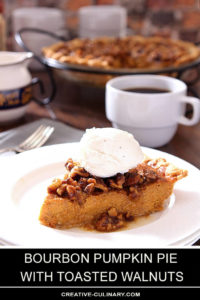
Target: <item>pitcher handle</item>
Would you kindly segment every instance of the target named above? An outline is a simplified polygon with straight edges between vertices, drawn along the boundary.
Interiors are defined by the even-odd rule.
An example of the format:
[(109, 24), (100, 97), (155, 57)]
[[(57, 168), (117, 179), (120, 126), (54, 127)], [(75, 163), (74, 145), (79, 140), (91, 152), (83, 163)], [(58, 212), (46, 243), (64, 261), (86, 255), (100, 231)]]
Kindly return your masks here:
[[(32, 101), (33, 100), (40, 105), (46, 105), (50, 103), (54, 98), (56, 94), (56, 86), (55, 81), (51, 70), (48, 66), (46, 69), (49, 76), (49, 77), (51, 84), (51, 94), (50, 96), (45, 98), (39, 99), (35, 97), (32, 97)], [(39, 86), (40, 94), (43, 95), (44, 95), (45, 91), (44, 85), (42, 80), (36, 77), (34, 77), (31, 82), (30, 85), (31, 86), (37, 85)]]
[[(35, 28), (21, 28), (15, 35), (15, 39), (19, 46), (23, 48), (25, 51), (33, 53), (33, 58), (37, 60), (38, 62), (44, 66), (46, 70), (49, 77), (51, 88), (52, 88), (50, 96), (43, 99), (38, 99), (34, 98), (35, 101), (41, 105), (46, 105), (50, 103), (54, 98), (56, 93), (56, 84), (54, 78), (53, 73), (51, 69), (45, 62), (42, 58), (36, 54), (30, 49), (27, 46), (24, 42), (22, 38), (22, 34), (25, 32), (33, 32), (48, 35), (56, 39), (65, 41), (66, 40), (64, 37), (56, 35), (57, 34), (48, 31)], [(38, 79), (37, 83), (40, 85), (41, 94), (45, 93), (44, 92), (44, 88), (42, 93), (41, 84), (42, 84), (40, 79), (40, 82), (40, 84)]]

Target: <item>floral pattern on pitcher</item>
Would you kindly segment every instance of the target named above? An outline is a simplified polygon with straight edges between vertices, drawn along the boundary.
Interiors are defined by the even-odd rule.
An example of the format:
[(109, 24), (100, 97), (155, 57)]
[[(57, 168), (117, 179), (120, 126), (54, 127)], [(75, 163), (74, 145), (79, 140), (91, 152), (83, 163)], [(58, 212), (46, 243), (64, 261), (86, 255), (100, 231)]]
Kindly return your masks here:
[(7, 91), (1, 91), (0, 94), (0, 109), (6, 109), (21, 106), (27, 104), (31, 99), (31, 88), (30, 86), (28, 87), (23, 87), (18, 89)]

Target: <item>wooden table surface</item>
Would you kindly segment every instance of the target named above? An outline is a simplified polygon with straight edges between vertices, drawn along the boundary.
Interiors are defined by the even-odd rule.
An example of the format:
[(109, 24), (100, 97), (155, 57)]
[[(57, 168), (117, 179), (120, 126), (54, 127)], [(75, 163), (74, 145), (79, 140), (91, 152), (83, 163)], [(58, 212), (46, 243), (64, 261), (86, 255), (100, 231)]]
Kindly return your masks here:
[[(0, 126), (0, 132), (32, 121), (44, 117), (56, 119), (77, 128), (84, 129), (92, 127), (106, 127), (111, 126), (110, 122), (106, 119), (104, 101), (104, 88), (94, 88), (86, 86), (82, 86), (57, 76), (56, 75), (57, 93), (55, 99), (47, 107), (43, 107), (34, 102), (30, 103), (27, 113), (21, 120), (14, 124), (7, 126)], [(172, 154), (185, 160), (197, 167), (200, 168), (200, 123), (195, 126), (190, 127), (180, 125), (174, 138), (170, 143), (157, 149)], [(45, 85), (46, 94), (49, 94), (51, 87), (46, 73), (42, 72), (34, 72), (33, 75), (42, 79)], [(200, 245), (200, 240), (194, 244), (196, 245)], [(38, 94), (36, 87), (33, 93)]]

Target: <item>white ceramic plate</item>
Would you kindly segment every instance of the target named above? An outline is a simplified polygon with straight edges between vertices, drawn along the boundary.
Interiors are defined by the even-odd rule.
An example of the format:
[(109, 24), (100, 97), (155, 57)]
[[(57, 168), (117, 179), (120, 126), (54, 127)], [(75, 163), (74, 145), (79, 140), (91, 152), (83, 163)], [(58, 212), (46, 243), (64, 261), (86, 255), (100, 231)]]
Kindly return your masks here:
[(139, 220), (131, 225), (128, 229), (110, 233), (106, 233), (90, 232), (75, 228), (66, 230), (59, 230), (46, 227), (39, 223), (38, 218), (41, 205), (46, 194), (46, 188), (53, 178), (59, 176), (63, 176), (65, 172), (64, 164), (68, 158), (76, 156), (76, 151), (78, 147), (78, 143), (72, 143), (45, 147), (7, 158), (0, 159), (0, 178), (1, 186), (0, 209), (0, 238), (13, 244), (28, 247), (54, 247), (77, 248), (120, 248), (143, 247), (163, 247), (171, 245), (176, 246), (181, 246), (189, 244), (199, 236), (200, 224), (200, 193), (199, 189), (200, 175), (200, 171), (190, 164), (176, 157), (160, 151), (143, 147), (143, 152), (151, 157), (163, 157), (177, 166), (189, 170), (189, 176), (176, 183), (174, 193), (169, 200), (169, 204), (164, 211)]

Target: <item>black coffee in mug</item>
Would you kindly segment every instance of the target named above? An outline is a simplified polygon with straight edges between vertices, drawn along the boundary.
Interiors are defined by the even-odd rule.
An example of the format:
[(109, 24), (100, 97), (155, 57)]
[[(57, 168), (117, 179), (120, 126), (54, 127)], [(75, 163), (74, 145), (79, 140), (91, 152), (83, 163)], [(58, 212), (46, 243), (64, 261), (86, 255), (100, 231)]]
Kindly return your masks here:
[(123, 89), (124, 91), (136, 93), (141, 93), (146, 94), (144, 93), (152, 94), (165, 93), (169, 93), (170, 91), (171, 90), (157, 88), (145, 87), (135, 87), (131, 88)]

